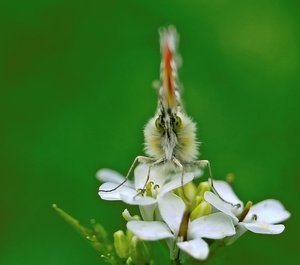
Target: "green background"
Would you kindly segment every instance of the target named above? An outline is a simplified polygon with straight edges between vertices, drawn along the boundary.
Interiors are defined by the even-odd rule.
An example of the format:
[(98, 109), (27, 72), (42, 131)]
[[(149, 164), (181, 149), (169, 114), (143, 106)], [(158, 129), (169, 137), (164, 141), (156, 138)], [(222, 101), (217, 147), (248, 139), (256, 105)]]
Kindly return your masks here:
[(55, 203), (88, 226), (90, 218), (98, 219), (111, 233), (126, 226), (120, 212), (126, 207), (123, 203), (101, 201), (97, 194), (99, 184), (94, 175), (99, 168), (110, 167), (125, 175), (135, 156), (143, 154), (143, 126), (155, 111), (157, 98), (151, 84), (159, 75), (160, 58), (157, 32), (159, 27), (174, 24), (181, 35), (180, 51), (183, 58), (183, 67), (180, 71), (180, 79), (185, 88), (183, 97), (187, 111), (199, 125), (198, 138), (202, 141), (201, 158), (210, 160), (215, 178), (224, 179), (228, 171), (235, 174), (234, 189), (243, 201), (251, 200), (255, 203), (267, 198), (277, 198), (293, 215), (286, 223), (286, 230), (279, 236), (265, 236), (248, 233), (226, 249), (227, 264), (296, 264), (299, 249), (293, 242), (299, 235), (299, 132), (300, 26), (299, 1), (283, 0), (221, 1), (140, 1), (136, 0), (122, 1), (31, 1), (24, 1), (3, 1), (0, 5), (0, 26), (1, 30), (0, 53), (1, 177), (0, 264), (100, 264), (98, 254), (56, 214), (51, 205)]

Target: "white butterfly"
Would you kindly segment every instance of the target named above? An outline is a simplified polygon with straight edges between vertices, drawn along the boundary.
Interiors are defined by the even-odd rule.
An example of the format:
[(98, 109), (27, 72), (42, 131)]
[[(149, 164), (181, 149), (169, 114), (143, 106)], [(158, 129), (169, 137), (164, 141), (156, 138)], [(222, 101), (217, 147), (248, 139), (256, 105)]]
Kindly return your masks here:
[(109, 192), (115, 190), (126, 182), (136, 162), (145, 163), (149, 165), (147, 180), (144, 187), (145, 188), (149, 179), (151, 170), (154, 166), (168, 172), (181, 172), (182, 176), (181, 182), (183, 183), (184, 172), (192, 172), (196, 170), (200, 167), (208, 166), (212, 189), (217, 193), (213, 186), (212, 175), (210, 165), (208, 160), (197, 160), (199, 153), (198, 151), (199, 143), (196, 139), (196, 125), (188, 115), (184, 111), (181, 103), (180, 90), (178, 78), (178, 68), (180, 65), (179, 55), (177, 52), (177, 46), (179, 38), (175, 27), (171, 26), (167, 28), (163, 28), (159, 31), (160, 35), (160, 46), (162, 57), (160, 68), (160, 83), (157, 88), (158, 92), (158, 106), (155, 115), (149, 120), (144, 129), (145, 147), (145, 153), (149, 156), (137, 156), (130, 168), (124, 181), (115, 188), (111, 190), (99, 190), (103, 192)]

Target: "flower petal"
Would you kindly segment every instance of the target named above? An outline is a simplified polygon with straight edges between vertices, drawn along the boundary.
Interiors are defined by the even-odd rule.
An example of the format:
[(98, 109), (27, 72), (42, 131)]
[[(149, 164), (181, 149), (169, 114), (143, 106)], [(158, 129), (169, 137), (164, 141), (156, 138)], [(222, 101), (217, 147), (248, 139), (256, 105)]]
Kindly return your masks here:
[(174, 236), (171, 232), (167, 225), (165, 223), (157, 221), (129, 221), (127, 224), (127, 228), (133, 232), (136, 236), (143, 240), (155, 241), (167, 238), (174, 238)]
[(104, 200), (121, 200), (121, 194), (124, 196), (134, 196), (135, 193), (136, 195), (136, 191), (130, 187), (122, 186), (113, 191), (109, 191), (115, 188), (118, 185), (115, 183), (106, 182), (100, 186), (99, 190), (108, 190), (108, 191), (108, 192), (99, 191), (98, 193), (100, 197)]
[(154, 212), (157, 207), (157, 204), (151, 204), (149, 205), (140, 205), (139, 207), (141, 215), (143, 220), (148, 221), (153, 221), (154, 217)]
[(128, 204), (133, 205), (148, 205), (156, 203), (156, 199), (155, 199), (151, 197), (137, 195), (137, 193), (135, 190), (134, 192), (129, 194), (130, 193), (121, 193), (120, 196), (121, 200)]
[(188, 238), (200, 238), (221, 239), (227, 236), (231, 236), (235, 234), (235, 229), (233, 225), (232, 220), (229, 216), (223, 213), (217, 212), (219, 213), (216, 213), (201, 217), (196, 219), (192, 222), (190, 224), (188, 231)]
[(130, 214), (131, 213), (127, 210), (129, 209), (125, 209), (122, 213), (123, 218), (127, 221), (137, 220), (136, 219), (136, 218)]
[[(124, 176), (113, 170), (104, 168), (97, 171), (96, 176), (97, 179), (102, 182), (111, 182), (116, 184), (120, 184), (121, 183), (125, 180)], [(133, 183), (129, 180), (128, 180), (123, 184), (124, 186), (133, 187)]]
[(192, 240), (181, 242), (177, 242), (177, 246), (182, 250), (194, 258), (199, 260), (203, 260), (207, 258), (209, 253), (209, 249), (208, 245), (204, 240), (200, 238), (197, 238)]
[(144, 186), (146, 182), (147, 178), (148, 171), (149, 165), (144, 164), (140, 164), (135, 168), (134, 173), (134, 184), (136, 189), (142, 189)]
[[(163, 185), (159, 191), (159, 195), (162, 196), (168, 192), (169, 192), (177, 188), (182, 186), (181, 180), (182, 176), (180, 173), (177, 177), (173, 179), (169, 182)], [(192, 173), (185, 173), (183, 179), (183, 184), (185, 184), (193, 180), (194, 176), (194, 174)]]
[[(145, 164), (141, 164), (137, 166), (134, 173), (135, 177), (135, 188), (138, 189), (143, 189), (146, 183), (147, 177), (148, 175), (149, 165)], [(168, 177), (168, 176), (162, 173), (161, 172), (158, 168), (155, 167), (151, 169), (150, 173), (150, 177), (148, 181), (148, 182), (152, 181), (155, 184), (161, 186), (159, 187), (163, 186), (163, 184)]]
[(230, 216), (233, 220), (234, 224), (237, 224), (238, 222), (238, 218), (232, 213), (232, 209), (233, 207), (229, 204), (221, 200), (218, 196), (213, 193), (208, 191), (209, 192), (205, 192), (204, 195), (205, 200), (213, 206), (218, 210)]
[(186, 207), (184, 203), (181, 198), (176, 195), (172, 193), (168, 193), (158, 200), (158, 202), (159, 210), (162, 218), (168, 225), (175, 235), (177, 236), (182, 218)]
[(243, 203), (236, 195), (233, 190), (231, 186), (228, 182), (219, 180), (214, 180), (213, 183), (215, 188), (217, 192), (222, 198), (224, 200), (233, 204), (234, 205), (240, 204), (241, 205), (240, 209), (243, 209)]
[(241, 222), (240, 224), (242, 225), (250, 231), (261, 234), (279, 234), (283, 232), (285, 228), (285, 226), (281, 224), (277, 225), (267, 224), (269, 223), (259, 222), (258, 221), (251, 223), (247, 223)]
[(258, 203), (252, 206), (244, 221), (249, 222), (252, 218), (253, 215), (256, 215), (258, 221), (267, 223), (274, 224), (281, 222), (289, 218), (290, 217), (290, 213), (289, 212), (285, 210), (284, 206), (278, 201), (273, 199), (269, 199)]

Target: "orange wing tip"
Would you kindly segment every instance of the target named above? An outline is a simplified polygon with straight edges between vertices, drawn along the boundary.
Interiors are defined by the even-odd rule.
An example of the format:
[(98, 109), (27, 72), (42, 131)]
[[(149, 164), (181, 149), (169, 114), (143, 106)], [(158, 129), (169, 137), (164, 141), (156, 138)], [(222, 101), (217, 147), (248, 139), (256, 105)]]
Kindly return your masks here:
[(176, 104), (175, 87), (174, 75), (178, 74), (176, 72), (177, 66), (175, 60), (177, 56), (176, 51), (177, 46), (179, 39), (175, 26), (170, 26), (167, 28), (163, 28), (159, 30), (160, 36), (160, 47), (162, 55), (162, 74), (161, 72), (163, 86), (162, 91), (164, 95), (165, 104), (170, 108), (174, 108)]
[(172, 65), (171, 66), (172, 60), (172, 53), (168, 45), (166, 45), (164, 49), (163, 57), (164, 63), (164, 83), (165, 87), (167, 90), (166, 96), (168, 103), (169, 107), (173, 107), (175, 104), (175, 94), (174, 81)]
[(177, 32), (175, 27), (172, 25), (167, 28), (162, 28), (159, 30), (160, 40), (161, 53), (165, 52), (164, 51), (165, 46), (167, 45), (172, 53), (175, 53), (176, 51), (179, 40), (179, 36)]

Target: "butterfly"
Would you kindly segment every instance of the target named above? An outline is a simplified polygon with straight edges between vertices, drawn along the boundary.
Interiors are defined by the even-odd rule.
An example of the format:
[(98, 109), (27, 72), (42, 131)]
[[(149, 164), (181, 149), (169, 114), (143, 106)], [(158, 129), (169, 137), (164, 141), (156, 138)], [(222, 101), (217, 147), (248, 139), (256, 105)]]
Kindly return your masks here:
[(212, 190), (216, 192), (213, 186), (213, 179), (210, 164), (208, 160), (198, 160), (199, 152), (199, 143), (196, 137), (196, 123), (185, 113), (181, 99), (181, 90), (178, 75), (178, 70), (181, 61), (177, 48), (179, 41), (179, 37), (174, 25), (167, 28), (159, 29), (161, 58), (160, 71), (160, 79), (159, 84), (156, 88), (158, 95), (158, 105), (155, 114), (144, 127), (145, 152), (147, 156), (137, 156), (134, 160), (125, 178), (125, 180), (113, 189), (109, 190), (99, 190), (102, 192), (110, 192), (115, 190), (124, 184), (129, 177), (132, 170), (137, 162), (149, 165), (147, 179), (144, 186), (145, 189), (150, 177), (151, 169), (156, 167), (165, 172), (181, 172), (181, 183), (183, 187), (184, 172), (193, 172), (199, 168), (207, 166), (209, 170), (210, 180)]

